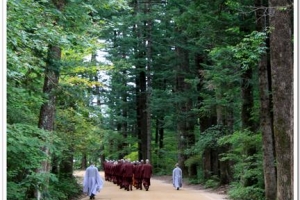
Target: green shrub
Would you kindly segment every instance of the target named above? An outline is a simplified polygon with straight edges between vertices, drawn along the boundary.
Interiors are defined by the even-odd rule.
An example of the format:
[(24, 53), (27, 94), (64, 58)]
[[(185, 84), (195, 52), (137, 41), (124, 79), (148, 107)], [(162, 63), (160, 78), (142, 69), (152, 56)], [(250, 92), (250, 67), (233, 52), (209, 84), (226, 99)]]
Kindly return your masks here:
[(188, 181), (189, 184), (200, 184), (201, 183), (200, 179), (196, 178), (190, 178)]
[(251, 186), (245, 187), (238, 183), (235, 183), (231, 184), (231, 187), (228, 193), (229, 197), (234, 200), (264, 200), (264, 190), (255, 186)]
[(8, 187), (7, 194), (7, 199), (26, 199), (26, 192), (27, 188), (25, 187), (21, 184), (20, 184), (13, 182), (9, 181), (8, 183), (7, 181), (7, 189)]
[(47, 183), (49, 179), (54, 179), (55, 177), (49, 173), (45, 173), (41, 174), (36, 172), (41, 166), (42, 162), (50, 159), (42, 150), (42, 148), (47, 147), (51, 151), (59, 151), (52, 144), (57, 138), (50, 134), (45, 131), (33, 126), (22, 124), (15, 124), (13, 125), (7, 125), (7, 193), (8, 199), (28, 199), (33, 198), (34, 191), (41, 188), (47, 187)]
[(42, 195), (43, 199), (52, 200), (67, 200), (74, 196), (81, 194), (82, 190), (81, 186), (76, 182), (75, 178), (58, 178), (55, 174), (47, 173), (39, 173), (35, 172), (41, 167), (41, 162), (50, 159), (42, 150), (43, 147), (47, 146), (51, 152), (59, 153), (60, 151), (55, 144), (59, 143), (60, 140), (56, 138), (54, 134), (49, 133), (33, 126), (22, 124), (7, 125), (7, 199), (17, 199), (28, 200), (34, 198), (34, 192), (38, 189), (45, 191)]
[[(263, 157), (262, 152), (262, 137), (260, 133), (253, 133), (247, 130), (235, 132), (231, 135), (223, 136), (218, 142), (219, 145), (231, 145), (231, 150), (222, 154), (221, 162), (222, 161), (228, 160), (235, 164), (232, 167), (233, 171), (234, 181), (229, 185), (231, 186), (228, 193), (230, 197), (234, 200), (257, 200), (264, 199)], [(249, 149), (255, 149), (255, 153), (251, 155), (247, 154)], [(250, 179), (251, 185), (248, 184)]]
[(206, 189), (207, 188), (214, 188), (214, 189), (218, 187), (220, 185), (220, 181), (218, 177), (215, 175), (210, 178), (212, 179), (207, 180), (204, 185)]
[(56, 181), (50, 182), (49, 192), (48, 197), (48, 199), (55, 200), (67, 200), (73, 197), (80, 196), (78, 195), (82, 194), (82, 187), (81, 185), (77, 183), (76, 179), (74, 177), (72, 178), (63, 178), (58, 181)]

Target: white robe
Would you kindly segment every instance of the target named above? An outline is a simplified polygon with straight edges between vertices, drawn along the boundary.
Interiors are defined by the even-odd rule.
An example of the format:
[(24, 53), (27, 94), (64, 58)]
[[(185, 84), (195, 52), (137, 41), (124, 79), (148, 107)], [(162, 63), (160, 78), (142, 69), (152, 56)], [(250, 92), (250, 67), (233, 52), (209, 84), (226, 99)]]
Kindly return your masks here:
[(177, 188), (181, 188), (182, 186), (182, 170), (178, 167), (176, 167), (173, 171), (172, 175), (173, 174), (172, 178), (173, 176), (173, 185), (177, 190)]
[(86, 170), (83, 182), (83, 192), (89, 194), (87, 195), (91, 196), (93, 192), (94, 196), (95, 195), (103, 188), (103, 184), (104, 184), (103, 180), (98, 172), (98, 170), (94, 165), (90, 165)]

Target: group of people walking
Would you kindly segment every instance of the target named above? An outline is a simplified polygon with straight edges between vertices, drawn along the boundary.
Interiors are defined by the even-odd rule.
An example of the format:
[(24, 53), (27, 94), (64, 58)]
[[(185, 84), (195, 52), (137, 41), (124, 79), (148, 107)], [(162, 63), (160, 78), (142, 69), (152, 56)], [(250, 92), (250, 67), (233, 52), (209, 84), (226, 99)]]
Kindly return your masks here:
[[(105, 181), (108, 181), (113, 183), (120, 187), (120, 189), (124, 189), (128, 191), (132, 191), (132, 187), (135, 187), (136, 189), (143, 190), (143, 186), (146, 191), (148, 191), (150, 186), (150, 179), (152, 175), (152, 166), (147, 158), (146, 162), (142, 161), (144, 160), (131, 162), (128, 158), (127, 160), (122, 159), (117, 161), (105, 161), (103, 164)], [(98, 168), (92, 163), (86, 170), (83, 182), (83, 192), (89, 195), (90, 199), (95, 199), (95, 195), (103, 188), (104, 182), (101, 177), (98, 171)], [(180, 169), (178, 164), (176, 164), (172, 172), (173, 185), (178, 191), (182, 186), (182, 170)]]
[(105, 179), (107, 181), (113, 182), (115, 184), (121, 188), (119, 189), (124, 189), (128, 191), (132, 191), (132, 187), (135, 187), (137, 189), (143, 190), (143, 186), (146, 191), (148, 191), (151, 184), (150, 179), (152, 175), (152, 165), (151, 165), (149, 160), (148, 159), (144, 162), (144, 160), (131, 162), (129, 159), (120, 159), (122, 160), (114, 161), (107, 161), (104, 163), (104, 167)]

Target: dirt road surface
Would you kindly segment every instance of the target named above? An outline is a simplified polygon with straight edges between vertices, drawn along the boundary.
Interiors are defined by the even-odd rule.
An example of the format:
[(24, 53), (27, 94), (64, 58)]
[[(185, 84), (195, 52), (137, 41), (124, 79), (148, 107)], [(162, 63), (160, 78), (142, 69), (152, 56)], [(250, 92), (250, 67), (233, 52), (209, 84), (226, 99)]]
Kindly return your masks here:
[[(105, 181), (104, 182), (104, 186), (102, 190), (95, 196), (95, 200), (221, 200), (228, 199), (226, 195), (223, 195), (208, 191), (208, 190), (197, 189), (186, 186), (183, 183), (183, 187), (179, 189), (181, 190), (176, 190), (172, 185), (171, 180), (167, 181), (155, 179), (156, 178), (151, 178), (151, 185), (148, 191), (142, 190), (138, 190), (134, 188), (132, 191), (127, 191), (123, 189), (119, 189), (119, 187), (111, 182)], [(81, 184), (84, 176), (85, 171), (75, 171), (74, 175), (78, 180)], [(90, 198), (84, 195), (80, 200), (87, 200)], [(104, 173), (100, 172), (101, 177), (104, 179)]]

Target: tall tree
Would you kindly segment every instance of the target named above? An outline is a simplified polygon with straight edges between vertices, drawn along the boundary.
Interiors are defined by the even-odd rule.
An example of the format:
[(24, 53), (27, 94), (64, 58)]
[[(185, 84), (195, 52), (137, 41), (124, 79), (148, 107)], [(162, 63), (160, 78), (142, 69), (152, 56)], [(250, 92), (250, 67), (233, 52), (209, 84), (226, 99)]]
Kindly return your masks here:
[[(262, 133), (263, 145), (263, 152), (264, 160), (263, 158), (264, 168), (264, 176), (265, 192), (265, 196), (266, 200), (271, 200), (276, 199), (276, 178), (275, 157), (275, 153), (274, 140), (272, 111), (271, 90), (272, 92), (271, 85), (270, 56), (268, 50), (261, 57), (259, 64), (258, 62), (259, 72), (259, 82), (260, 104), (260, 128)], [(268, 22), (268, 17), (267, 13), (268, 2), (265, 0), (255, 0), (255, 7), (259, 9), (256, 10), (257, 28), (257, 31), (263, 32), (267, 32)], [(264, 40), (269, 48), (269, 39)]]
[(293, 169), (293, 128), (291, 125), (291, 121), (293, 117), (290, 111), (293, 106), (292, 90), (293, 88), (293, 45), (292, 41), (293, 25), (292, 21), (293, 11), (293, 2), (288, 0), (269, 0), (270, 37), (270, 56), (272, 80), (272, 89), (273, 105), (274, 121), (273, 126), (274, 130), (276, 155), (277, 177), (277, 195), (276, 199), (281, 200), (285, 199), (286, 200), (293, 199), (293, 179), (292, 175)]
[[(82, 39), (76, 40), (80, 37), (84, 38), (90, 30), (90, 21), (92, 14), (94, 11), (91, 5), (81, 3), (82, 9), (77, 3), (64, 0), (51, 0), (47, 5), (49, 10), (53, 11), (52, 26), (53, 29), (60, 32), (56, 33), (54, 38), (48, 39), (48, 53), (45, 59), (44, 82), (43, 92), (46, 99), (41, 107), (39, 119), (38, 127), (53, 133), (54, 129), (56, 104), (57, 92), (61, 67), (62, 69), (62, 53), (63, 49), (81, 45), (89, 45), (87, 44), (82, 44), (91, 40), (82, 41)], [(65, 171), (71, 171), (67, 174), (72, 174), (72, 158), (73, 155), (68, 155), (68, 162), (65, 162), (65, 166), (61, 166), (63, 170), (66, 166)], [(50, 172), (50, 165), (49, 161), (46, 161), (41, 164), (41, 168), (37, 170), (41, 173)], [(46, 155), (50, 155), (47, 146), (43, 150)], [(41, 199), (41, 191), (37, 191), (36, 198)], [(70, 147), (69, 152), (73, 151), (71, 146)], [(92, 34), (88, 35), (93, 38)]]
[(134, 5), (135, 15), (137, 16), (142, 15), (142, 21), (137, 23), (133, 25), (134, 27), (134, 34), (136, 38), (137, 43), (135, 51), (135, 57), (136, 63), (135, 61), (136, 73), (136, 91), (137, 125), (137, 129), (139, 141), (139, 159), (150, 159), (150, 143), (148, 135), (150, 132), (149, 121), (148, 98), (148, 94), (147, 76), (148, 78), (147, 69), (147, 64), (149, 60), (147, 61), (149, 53), (147, 45), (148, 45), (148, 34), (149, 29), (148, 28), (150, 24), (148, 24), (147, 14), (149, 7), (149, 1), (143, 1), (137, 0)]
[[(41, 107), (38, 126), (41, 129), (47, 130), (47, 131), (51, 132), (54, 130), (55, 108), (55, 98), (56, 100), (55, 89), (57, 88), (59, 79), (59, 72), (61, 56), (61, 47), (54, 44), (49, 45), (48, 55), (46, 65), (44, 82), (43, 93), (49, 98), (45, 102)], [(46, 173), (50, 172), (50, 165), (49, 160), (41, 162), (41, 168), (37, 170), (40, 173)], [(55, 6), (59, 11), (63, 10), (66, 2), (63, 0), (53, 1)], [(36, 197), (38, 200), (43, 198), (41, 194), (49, 189), (44, 188), (41, 190), (37, 190)], [(46, 155), (50, 155), (49, 149), (46, 145), (43, 149)], [(54, 23), (58, 23), (59, 19), (55, 19), (58, 20)]]
[(151, 108), (150, 104), (151, 104), (152, 83), (152, 78), (153, 58), (153, 44), (152, 31), (153, 27), (152, 10), (152, 0), (147, 0), (146, 4), (145, 5), (145, 14), (147, 17), (145, 24), (146, 28), (145, 32), (145, 36), (146, 44), (145, 42), (146, 48), (146, 65), (145, 67), (146, 71), (147, 91), (146, 90), (147, 100), (146, 104), (147, 106), (147, 131), (146, 135), (147, 139), (147, 144), (146, 142), (147, 150), (146, 159), (148, 159), (152, 160), (151, 151), (151, 141), (152, 137), (151, 120)]

